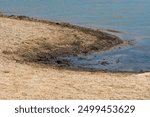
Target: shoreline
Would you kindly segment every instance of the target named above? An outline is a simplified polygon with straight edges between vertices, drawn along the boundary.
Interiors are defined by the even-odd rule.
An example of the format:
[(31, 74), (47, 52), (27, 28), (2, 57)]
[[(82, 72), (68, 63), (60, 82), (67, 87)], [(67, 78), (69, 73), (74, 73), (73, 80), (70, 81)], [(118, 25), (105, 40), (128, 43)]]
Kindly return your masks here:
[[(32, 23), (30, 24), (35, 23), (34, 25), (40, 23), (47, 26), (51, 27), (51, 26), (59, 28), (57, 29), (53, 29), (53, 33), (57, 32), (57, 33), (54, 38), (61, 38), (59, 39), (55, 39), (58, 41), (56, 42), (47, 36), (43, 37), (48, 34), (42, 34), (41, 32), (41, 37), (38, 36), (21, 42), (17, 48), (11, 50), (11, 52), (5, 50), (1, 53), (6, 54), (12, 53), (10, 54), (12, 54), (15, 61), (22, 62), (22, 63), (27, 62), (31, 63), (42, 64), (59, 67), (63, 67), (63, 68), (67, 67), (72, 68), (72, 66), (70, 65), (68, 60), (61, 59), (66, 56), (72, 56), (70, 55), (76, 56), (80, 54), (87, 55), (85, 54), (90, 54), (94, 52), (97, 52), (110, 51), (115, 48), (126, 46), (129, 44), (127, 41), (123, 41), (118, 37), (108, 33), (97, 30), (92, 29), (78, 26), (67, 23), (53, 22), (46, 20), (40, 20), (33, 18), (32, 18), (25, 16), (21, 16), (9, 15), (11, 16), (4, 15), (0, 15), (0, 18), (5, 18), (11, 20), (15, 20), (16, 23), (20, 21), (25, 22)], [(81, 70), (83, 69), (81, 68), (76, 68)], [(20, 33), (20, 39), (22, 38)], [(54, 35), (51, 33), (51, 35), (49, 35), (49, 36)], [(92, 72), (93, 70), (88, 69)], [(58, 36), (56, 35), (62, 35), (60, 36), (56, 37)], [(65, 31), (68, 30), (69, 32)], [(19, 59), (15, 59), (18, 58), (19, 56)], [(61, 31), (56, 31), (59, 30)], [(27, 34), (28, 36), (28, 31)]]
[(99, 51), (111, 50), (114, 46), (118, 45), (122, 47), (128, 45), (128, 43), (123, 41), (117, 37), (112, 35), (95, 30), (90, 29), (72, 25), (64, 23), (57, 23), (46, 21), (45, 20), (41, 22), (35, 21), (29, 21), (28, 17), (20, 16), (21, 17), (13, 16), (9, 16), (3, 15), (0, 19), (0, 55), (0, 99), (7, 100), (31, 100), (57, 100), (55, 99), (62, 100), (67, 99), (72, 100), (87, 99), (91, 100), (98, 99), (124, 100), (143, 99), (150, 99), (150, 72), (144, 73), (127, 73), (119, 72), (115, 73), (106, 71), (98, 71), (98, 72), (80, 69), (76, 70), (66, 66), (68, 63), (68, 61), (62, 61), (61, 57), (71, 55), (86, 54)]

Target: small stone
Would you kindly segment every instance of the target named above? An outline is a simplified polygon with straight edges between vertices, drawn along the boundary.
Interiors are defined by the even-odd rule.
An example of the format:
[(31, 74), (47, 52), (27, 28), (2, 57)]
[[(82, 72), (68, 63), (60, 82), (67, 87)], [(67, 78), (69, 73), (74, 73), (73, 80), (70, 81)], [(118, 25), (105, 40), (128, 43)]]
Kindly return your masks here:
[(110, 64), (106, 61), (102, 61), (101, 64), (102, 65), (107, 66), (105, 65), (109, 65)]

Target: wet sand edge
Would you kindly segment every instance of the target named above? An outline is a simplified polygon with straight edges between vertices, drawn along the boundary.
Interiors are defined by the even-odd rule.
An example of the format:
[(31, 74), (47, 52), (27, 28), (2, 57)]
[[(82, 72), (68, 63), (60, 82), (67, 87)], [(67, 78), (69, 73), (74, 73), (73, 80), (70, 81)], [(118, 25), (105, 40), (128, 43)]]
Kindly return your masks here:
[[(68, 45), (68, 43), (72, 46), (67, 47), (64, 42), (63, 45), (64, 45), (63, 49), (61, 46), (59, 49), (59, 45), (58, 45), (52, 46), (51, 44), (47, 45), (49, 46), (50, 51), (47, 52), (39, 50), (33, 51), (32, 52), (27, 49), (28, 48), (35, 50), (35, 48), (33, 47), (28, 47), (33, 44), (31, 43), (37, 43), (35, 42), (28, 42), (31, 44), (28, 46), (20, 45), (21, 47), (22, 48), (18, 47), (18, 50), (13, 52), (13, 56), (18, 56), (22, 58), (20, 59), (15, 59), (18, 57), (13, 57), (16, 61), (22, 63), (26, 62), (27, 63), (35, 63), (41, 65), (55, 66), (61, 68), (66, 68), (73, 69), (68, 60), (63, 59), (63, 57), (72, 55), (75, 56), (79, 55), (80, 54), (85, 54), (83, 55), (89, 54), (95, 52), (109, 51), (113, 49), (113, 48), (122, 47), (128, 45), (128, 42), (122, 40), (118, 37), (114, 35), (105, 32), (99, 31), (101, 30), (96, 30), (89, 28), (82, 27), (75, 25), (70, 24), (68, 23), (58, 22), (54, 22), (46, 20), (42, 20), (25, 16), (8, 15), (0, 14), (1, 19), (2, 18), (6, 18), (24, 21), (37, 22), (55, 26), (59, 26), (61, 28), (67, 28), (71, 29), (84, 33), (83, 37), (85, 42), (85, 36), (90, 35), (96, 37), (96, 39), (94, 43), (87, 45), (89, 44), (85, 43), (81, 44), (83, 40), (82, 39), (77, 37), (79, 35), (75, 35), (75, 38), (78, 38), (78, 40), (74, 42), (67, 42)], [(78, 69), (86, 71), (96, 71), (92, 69), (88, 69), (76, 68), (76, 70)], [(45, 46), (45, 43), (41, 42), (40, 45)], [(55, 47), (57, 46), (57, 50)], [(8, 52), (3, 52), (6, 53)]]

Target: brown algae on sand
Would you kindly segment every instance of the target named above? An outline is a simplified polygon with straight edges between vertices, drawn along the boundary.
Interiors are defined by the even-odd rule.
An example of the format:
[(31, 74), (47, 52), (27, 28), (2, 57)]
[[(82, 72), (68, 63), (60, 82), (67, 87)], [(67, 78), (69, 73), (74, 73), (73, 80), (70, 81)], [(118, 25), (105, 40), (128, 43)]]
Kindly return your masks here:
[[(58, 23), (40, 20), (35, 19), (22, 16), (0, 16), (0, 54), (1, 52), (0, 61), (0, 99), (150, 99), (150, 78), (149, 80), (150, 74), (149, 73), (141, 74), (125, 73), (95, 72), (83, 71), (79, 70), (79, 71), (67, 69), (57, 69), (61, 67), (49, 67), (57, 63), (59, 64), (63, 62), (59, 59), (63, 56), (83, 54), (99, 51), (109, 50), (110, 49), (117, 46), (120, 46), (125, 43), (120, 39), (118, 37), (101, 32), (64, 23)], [(64, 65), (68, 64), (66, 60)]]
[[(7, 41), (12, 41), (6, 45), (1, 46), (2, 53), (6, 56), (7, 55), (11, 55), (14, 60), (21, 62), (28, 62), (41, 64), (53, 65), (57, 65), (62, 63), (67, 65), (68, 62), (64, 60), (60, 60), (61, 58), (62, 57), (72, 55), (85, 54), (93, 52), (110, 50), (111, 49), (119, 45), (120, 46), (125, 44), (126, 43), (119, 38), (113, 35), (97, 30), (95, 30), (88, 28), (81, 27), (69, 24), (70, 23), (64, 23), (52, 22), (45, 20), (40, 20), (24, 16), (20, 16), (10, 15), (12, 16), (1, 15), (1, 37), (2, 39), (7, 38)], [(5, 43), (3, 39), (1, 44)], [(6, 48), (8, 49), (3, 49)]]

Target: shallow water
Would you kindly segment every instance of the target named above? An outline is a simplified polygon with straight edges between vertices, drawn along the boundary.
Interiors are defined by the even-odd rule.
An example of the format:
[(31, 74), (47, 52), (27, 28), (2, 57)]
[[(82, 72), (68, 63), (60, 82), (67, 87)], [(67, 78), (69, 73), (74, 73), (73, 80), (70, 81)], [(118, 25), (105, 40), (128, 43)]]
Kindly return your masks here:
[(0, 11), (4, 12), (8, 14), (25, 15), (45, 19), (68, 22), (73, 23), (79, 25), (90, 27), (103, 29), (104, 30), (109, 29), (113, 29), (123, 32), (115, 35), (117, 35), (126, 40), (134, 40), (134, 45), (131, 47), (120, 49), (115, 49), (111, 52), (97, 53), (87, 56), (69, 57), (67, 58), (72, 60), (72, 65), (76, 67), (92, 68), (100, 70), (101, 69), (105, 69), (115, 71), (150, 71), (150, 22), (149, 24), (150, 18), (150, 0), (92, 0), (27, 0), (0, 0)]

